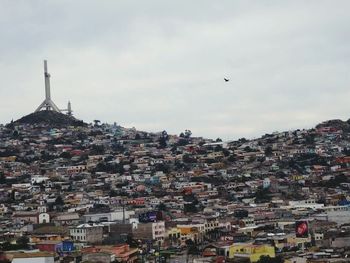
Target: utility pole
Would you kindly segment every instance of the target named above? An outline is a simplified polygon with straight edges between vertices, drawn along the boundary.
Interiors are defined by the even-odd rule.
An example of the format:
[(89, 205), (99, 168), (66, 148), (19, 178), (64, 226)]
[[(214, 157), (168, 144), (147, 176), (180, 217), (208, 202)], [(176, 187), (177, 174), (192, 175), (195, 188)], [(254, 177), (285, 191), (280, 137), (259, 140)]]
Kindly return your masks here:
[(123, 224), (125, 224), (125, 202), (123, 199), (122, 203), (123, 215)]
[(162, 242), (158, 241), (158, 254), (159, 252), (158, 257), (158, 262), (161, 263), (161, 254), (160, 253), (161, 243)]

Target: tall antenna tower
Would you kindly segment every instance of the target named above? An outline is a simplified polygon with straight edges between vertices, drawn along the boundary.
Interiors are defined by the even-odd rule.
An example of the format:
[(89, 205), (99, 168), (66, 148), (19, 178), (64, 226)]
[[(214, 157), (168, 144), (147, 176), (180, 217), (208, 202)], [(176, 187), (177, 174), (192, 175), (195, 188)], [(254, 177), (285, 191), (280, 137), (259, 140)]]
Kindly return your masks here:
[(51, 99), (50, 86), (50, 74), (48, 73), (47, 62), (48, 61), (44, 60), (44, 70), (45, 88), (45, 99), (35, 111), (36, 112), (40, 111), (41, 110), (48, 110), (55, 111), (61, 113), (60, 109), (57, 107)]

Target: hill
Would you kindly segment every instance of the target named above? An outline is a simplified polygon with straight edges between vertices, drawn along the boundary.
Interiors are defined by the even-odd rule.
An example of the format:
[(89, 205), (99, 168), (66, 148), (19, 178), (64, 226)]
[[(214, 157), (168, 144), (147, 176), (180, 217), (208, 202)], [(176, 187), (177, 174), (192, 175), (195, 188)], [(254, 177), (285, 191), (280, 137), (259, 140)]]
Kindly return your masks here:
[(87, 124), (82, 121), (70, 116), (60, 113), (53, 111), (49, 111), (45, 110), (43, 111), (35, 112), (27, 115), (15, 121), (14, 124), (29, 124), (33, 125), (35, 124), (48, 125), (53, 127), (74, 126), (86, 126)]
[(346, 121), (343, 121), (339, 119), (332, 119), (334, 120), (329, 120), (321, 123), (316, 126), (316, 130), (317, 129), (324, 127), (332, 127), (338, 129), (339, 129), (345, 132), (349, 132), (350, 130), (350, 119)]

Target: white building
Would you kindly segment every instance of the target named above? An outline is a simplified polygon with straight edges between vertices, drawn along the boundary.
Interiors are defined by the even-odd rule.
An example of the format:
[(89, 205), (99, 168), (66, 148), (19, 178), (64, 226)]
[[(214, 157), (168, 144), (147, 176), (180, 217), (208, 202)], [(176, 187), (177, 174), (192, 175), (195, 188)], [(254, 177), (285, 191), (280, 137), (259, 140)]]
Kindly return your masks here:
[(13, 254), (13, 256), (12, 263), (53, 263), (55, 262), (54, 257), (54, 255), (49, 253), (43, 252), (34, 252), (32, 253), (17, 253)]
[(138, 224), (136, 229), (133, 229), (133, 233), (135, 238), (140, 239), (145, 239), (163, 242), (165, 237), (165, 222), (163, 221), (158, 221), (160, 222), (140, 223)]
[(295, 209), (300, 208), (305, 208), (318, 209), (322, 209), (324, 206), (324, 204), (319, 204), (313, 199), (307, 199), (309, 200), (293, 201), (289, 201), (289, 206), (287, 208)]
[(123, 209), (119, 209), (119, 210), (111, 212), (106, 213), (102, 213), (86, 214), (83, 217), (83, 221), (87, 223), (90, 222), (105, 222), (120, 221), (124, 219), (129, 219), (131, 215), (133, 215), (136, 213), (133, 211), (125, 210), (123, 213)]
[(271, 183), (271, 182), (269, 178), (265, 178), (263, 181), (263, 188), (265, 189), (270, 187)]
[(34, 184), (40, 184), (46, 182), (48, 179), (49, 181), (49, 178), (44, 176), (36, 175), (35, 175), (31, 177), (31, 182), (32, 186)]
[(38, 220), (39, 224), (43, 224), (51, 222), (50, 221), (50, 215), (47, 213), (40, 213), (38, 216)]
[(70, 234), (71, 238), (75, 241), (78, 241), (82, 243), (97, 243), (102, 242), (103, 238), (103, 225), (95, 224), (82, 224), (75, 227), (71, 227), (70, 230)]

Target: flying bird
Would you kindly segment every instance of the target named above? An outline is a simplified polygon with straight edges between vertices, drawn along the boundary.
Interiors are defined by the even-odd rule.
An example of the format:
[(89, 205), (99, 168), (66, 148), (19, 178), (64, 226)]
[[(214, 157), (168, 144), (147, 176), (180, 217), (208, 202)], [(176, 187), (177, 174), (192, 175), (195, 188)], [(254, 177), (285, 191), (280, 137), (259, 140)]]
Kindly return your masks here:
[(230, 79), (224, 78), (225, 82), (228, 82), (229, 80)]

